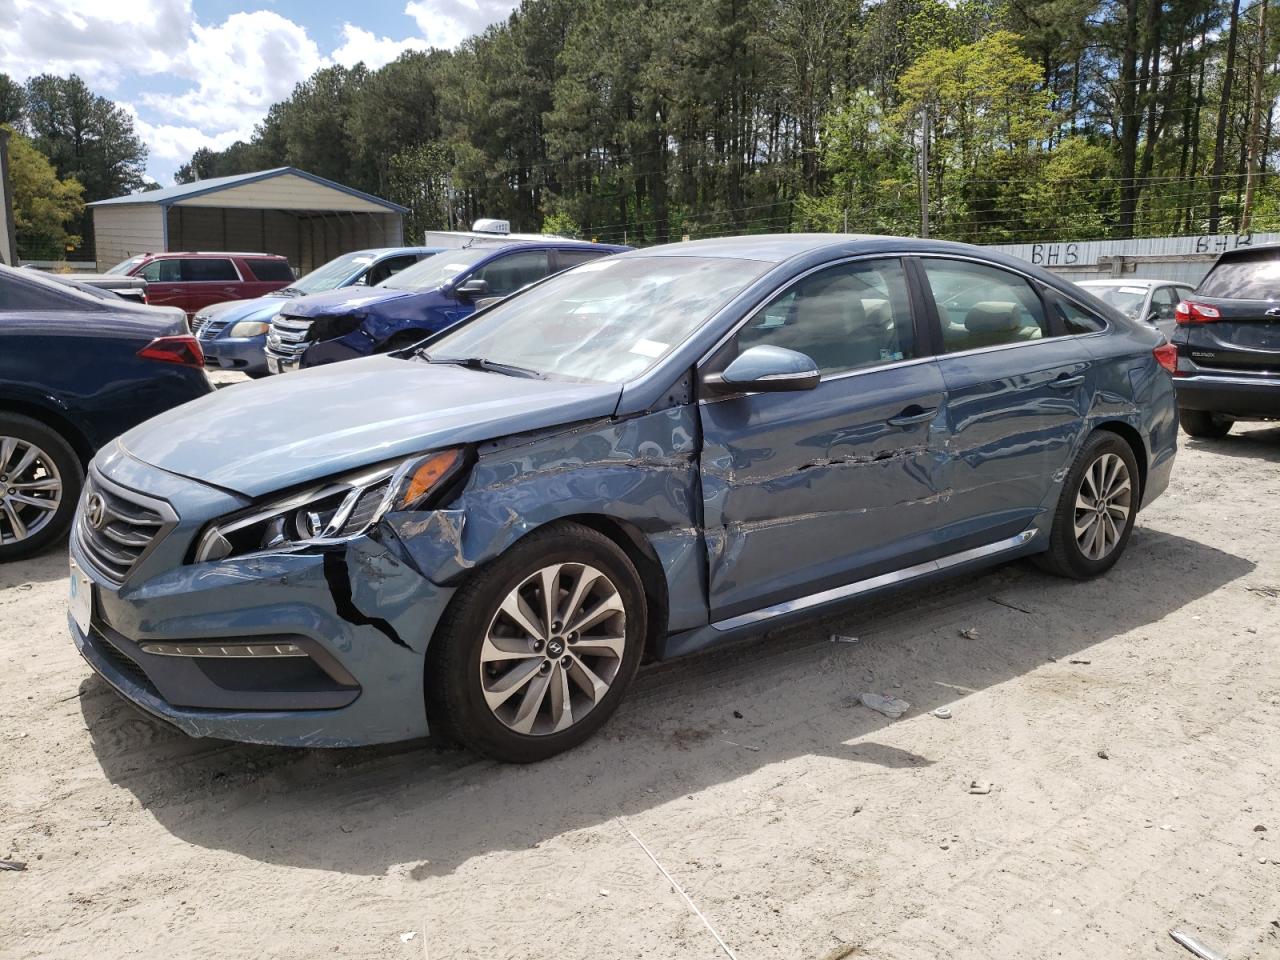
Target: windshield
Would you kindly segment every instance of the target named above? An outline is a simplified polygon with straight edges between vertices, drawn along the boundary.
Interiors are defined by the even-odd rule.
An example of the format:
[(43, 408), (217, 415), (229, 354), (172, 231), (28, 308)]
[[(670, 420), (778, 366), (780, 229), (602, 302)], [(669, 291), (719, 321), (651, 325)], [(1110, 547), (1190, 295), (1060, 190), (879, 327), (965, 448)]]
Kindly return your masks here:
[(146, 258), (142, 256), (138, 256), (123, 261), (106, 271), (107, 274), (112, 274), (116, 275), (127, 274), (129, 270), (142, 263)]
[(1196, 293), (1204, 297), (1229, 299), (1270, 300), (1280, 299), (1280, 257), (1274, 250), (1224, 259), (1215, 266), (1202, 282)]
[(1128, 285), (1102, 285), (1080, 284), (1082, 288), (1109, 305), (1119, 310), (1131, 319), (1137, 319), (1148, 291), (1143, 287)]
[(323, 292), (335, 289), (345, 282), (351, 275), (372, 264), (376, 258), (368, 253), (354, 253), (335, 258), (303, 276), (290, 285), (288, 289), (305, 294)]
[(772, 264), (739, 259), (656, 256), (598, 260), (576, 267), (492, 308), (428, 346), (431, 361), (442, 362), (476, 358), (524, 368), (545, 376), (618, 383), (633, 379), (653, 367)]
[(491, 247), (462, 250), (447, 250), (402, 270), (378, 284), (378, 287), (392, 289), (423, 290), (434, 289), (469, 269), (482, 259), (495, 253), (495, 249)]

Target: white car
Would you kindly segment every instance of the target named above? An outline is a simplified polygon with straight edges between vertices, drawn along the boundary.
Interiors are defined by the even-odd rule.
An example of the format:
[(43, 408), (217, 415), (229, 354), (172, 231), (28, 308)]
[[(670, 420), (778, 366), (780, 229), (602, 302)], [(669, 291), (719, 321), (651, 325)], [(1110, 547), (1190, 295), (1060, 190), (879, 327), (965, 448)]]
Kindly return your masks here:
[(1175, 327), (1175, 311), (1177, 304), (1194, 290), (1194, 285), (1176, 281), (1137, 279), (1116, 279), (1080, 281), (1077, 285), (1135, 320), (1142, 320), (1158, 328), (1166, 337), (1171, 338)]

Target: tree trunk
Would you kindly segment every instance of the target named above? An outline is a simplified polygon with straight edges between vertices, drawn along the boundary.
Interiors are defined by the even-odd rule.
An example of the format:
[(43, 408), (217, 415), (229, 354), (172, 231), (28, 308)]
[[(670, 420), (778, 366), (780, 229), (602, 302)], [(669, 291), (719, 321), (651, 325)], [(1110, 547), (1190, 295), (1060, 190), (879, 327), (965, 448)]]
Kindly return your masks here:
[(1235, 65), (1240, 0), (1232, 0), (1228, 34), (1224, 74), (1214, 142), (1214, 154), (1210, 173), (1208, 227), (1208, 233), (1213, 234), (1219, 233), (1221, 214), (1222, 176), (1225, 164), (1225, 144), (1229, 115), (1231, 90)]
[(1125, 34), (1120, 75), (1121, 93), (1120, 102), (1119, 132), (1121, 153), (1120, 162), (1120, 206), (1118, 230), (1120, 238), (1132, 238), (1137, 197), (1135, 182), (1138, 134), (1141, 122), (1137, 107), (1138, 17), (1137, 0), (1125, 0)]

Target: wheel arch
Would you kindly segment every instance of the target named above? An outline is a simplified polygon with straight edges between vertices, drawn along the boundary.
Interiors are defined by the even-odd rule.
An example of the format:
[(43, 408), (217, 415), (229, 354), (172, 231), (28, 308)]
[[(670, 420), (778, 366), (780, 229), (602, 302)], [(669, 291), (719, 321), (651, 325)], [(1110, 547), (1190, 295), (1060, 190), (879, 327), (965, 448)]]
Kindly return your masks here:
[(1093, 430), (1110, 432), (1121, 438), (1130, 446), (1138, 467), (1139, 497), (1137, 503), (1141, 504), (1146, 492), (1148, 468), (1148, 456), (1145, 444), (1139, 431), (1127, 422), (1120, 420), (1106, 420), (1095, 424)]
[(31, 418), (54, 430), (70, 444), (82, 466), (87, 467), (95, 452), (95, 447), (83, 430), (64, 414), (46, 405), (12, 397), (0, 397), (0, 413), (10, 413)]

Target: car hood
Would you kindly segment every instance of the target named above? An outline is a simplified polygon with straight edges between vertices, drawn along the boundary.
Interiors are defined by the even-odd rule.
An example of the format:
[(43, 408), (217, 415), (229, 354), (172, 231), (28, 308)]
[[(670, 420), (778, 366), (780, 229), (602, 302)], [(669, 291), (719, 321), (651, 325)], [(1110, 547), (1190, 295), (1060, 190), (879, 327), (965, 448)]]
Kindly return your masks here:
[(121, 443), (133, 457), (170, 472), (253, 497), (398, 457), (612, 414), (619, 400), (620, 386), (529, 379), (386, 356), (377, 356), (234, 385), (156, 417), (122, 436)]
[(226, 302), (201, 310), (200, 314), (226, 322), (225, 330), (229, 331), (234, 324), (244, 321), (257, 321), (268, 322), (289, 302), (289, 298), (270, 295), (258, 298)]
[(385, 304), (393, 301), (421, 295), (422, 291), (372, 287), (339, 288), (338, 289), (296, 298), (288, 302), (287, 314), (291, 316), (306, 317), (336, 316), (362, 312), (370, 306)]

